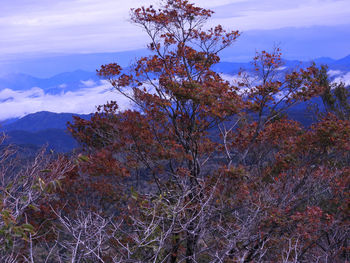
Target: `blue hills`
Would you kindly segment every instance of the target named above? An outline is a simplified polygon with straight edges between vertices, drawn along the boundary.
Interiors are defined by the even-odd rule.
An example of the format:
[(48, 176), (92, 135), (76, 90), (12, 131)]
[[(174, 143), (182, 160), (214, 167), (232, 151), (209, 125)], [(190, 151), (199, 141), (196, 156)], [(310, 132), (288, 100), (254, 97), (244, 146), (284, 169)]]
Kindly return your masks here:
[[(82, 54), (48, 54), (42, 57), (21, 57), (9, 58), (1, 60), (0, 56), (0, 67), (8, 73), (18, 72), (33, 76), (40, 78), (49, 78), (63, 72), (73, 72), (77, 70), (94, 73), (101, 65), (116, 62), (124, 67), (132, 64), (135, 60), (135, 58), (147, 55), (149, 51), (145, 49), (136, 50), (119, 52), (98, 53)], [(0, 72), (1, 75), (4, 72)]]
[(72, 72), (66, 72), (58, 74), (48, 78), (40, 78), (20, 73), (16, 73), (8, 74), (4, 76), (0, 77), (0, 90), (4, 89), (19, 90), (28, 90), (34, 87), (38, 87), (43, 89), (47, 93), (55, 94), (59, 93), (63, 91), (73, 91), (78, 89), (82, 87), (82, 81), (92, 80), (95, 81), (99, 81), (99, 77), (97, 76), (95, 72), (90, 72), (81, 70), (77, 70)]
[[(323, 65), (327, 65), (329, 69), (342, 71), (346, 72), (350, 72), (350, 55), (338, 60), (336, 60), (331, 58), (325, 57), (318, 58), (311, 61), (287, 60), (283, 60), (284, 67), (287, 69), (292, 69), (296, 67), (306, 67), (312, 64), (313, 61), (317, 66)], [(241, 69), (249, 71), (253, 68), (252, 64), (248, 62), (244, 63), (226, 62), (221, 62), (215, 65), (214, 65), (213, 69), (219, 72), (231, 75), (235, 74)]]
[(334, 61), (331, 63), (329, 63), (330, 68), (340, 70), (350, 71), (350, 55), (347, 56), (341, 59)]
[(70, 113), (56, 113), (45, 111), (41, 111), (33, 114), (29, 114), (8, 124), (3, 125), (0, 129), (6, 132), (17, 130), (21, 130), (29, 132), (36, 132), (49, 129), (66, 129), (67, 122), (72, 122), (74, 116), (78, 116), (81, 118), (88, 119), (91, 115), (82, 115)]
[(22, 118), (3, 123), (0, 127), (0, 131), (6, 134), (7, 138), (4, 144), (14, 144), (23, 147), (37, 149), (44, 146), (57, 152), (70, 152), (79, 145), (77, 143), (67, 131), (67, 122), (73, 122), (73, 116), (79, 116), (80, 118), (89, 119), (91, 115), (81, 115), (69, 113), (56, 113), (43, 111), (27, 115)]
[[(72, 91), (77, 90), (83, 86), (82, 81), (91, 80), (97, 82), (101, 79), (96, 74), (96, 72), (93, 67), (98, 67), (95, 62), (91, 62), (94, 66), (90, 65), (91, 71), (79, 69), (73, 70), (74, 71), (60, 73), (49, 77), (36, 77), (28, 74), (18, 73), (12, 73), (0, 77), (0, 90), (4, 89), (19, 90), (27, 90), (35, 87), (39, 87), (48, 93), (55, 94), (68, 91)], [(223, 61), (215, 65), (213, 69), (219, 72), (230, 75), (236, 74), (239, 70), (244, 69), (248, 71), (252, 69), (252, 64), (248, 62), (227, 62)], [(337, 60), (325, 57), (315, 59), (314, 62), (319, 65), (323, 64), (327, 64), (330, 69), (350, 72), (350, 55), (341, 59)], [(303, 62), (296, 60), (284, 60), (285, 68), (293, 68), (299, 66), (306, 66), (310, 65), (311, 61)], [(103, 57), (108, 55), (100, 54), (100, 56), (104, 55)], [(85, 55), (89, 57), (94, 55)]]

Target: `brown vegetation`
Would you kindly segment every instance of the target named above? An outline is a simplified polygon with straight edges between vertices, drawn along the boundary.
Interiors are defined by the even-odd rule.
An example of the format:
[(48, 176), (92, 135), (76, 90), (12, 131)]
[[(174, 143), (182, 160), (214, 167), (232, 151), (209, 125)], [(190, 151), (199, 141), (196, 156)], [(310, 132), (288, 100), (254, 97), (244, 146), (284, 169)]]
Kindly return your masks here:
[[(1, 197), (0, 243), (7, 247), (1, 254), (3, 262), (277, 262), (345, 262), (350, 260), (348, 239), (349, 231), (349, 182), (350, 122), (345, 87), (331, 89), (325, 69), (313, 66), (280, 76), (281, 52), (277, 48), (270, 53), (263, 51), (254, 58), (255, 80), (243, 72), (239, 82), (233, 84), (223, 79), (221, 75), (211, 70), (212, 65), (219, 62), (219, 52), (233, 43), (240, 36), (238, 31), (227, 32), (220, 26), (207, 30), (203, 27), (213, 11), (197, 7), (183, 0), (167, 0), (159, 10), (153, 7), (132, 9), (132, 21), (143, 28), (150, 38), (149, 48), (155, 55), (139, 59), (127, 75), (118, 64), (103, 65), (97, 74), (108, 79), (115, 89), (134, 103), (135, 110), (119, 111), (116, 101), (103, 105), (90, 120), (77, 119), (68, 128), (83, 147), (83, 153), (72, 160), (62, 158), (46, 160), (41, 153), (29, 167), (12, 177), (6, 177), (8, 171), (0, 170), (0, 178), (11, 178), (11, 184), (2, 179)], [(307, 130), (297, 122), (286, 119), (282, 114), (292, 105), (322, 95), (329, 111)], [(1, 158), (5, 162), (11, 151), (6, 148)]]

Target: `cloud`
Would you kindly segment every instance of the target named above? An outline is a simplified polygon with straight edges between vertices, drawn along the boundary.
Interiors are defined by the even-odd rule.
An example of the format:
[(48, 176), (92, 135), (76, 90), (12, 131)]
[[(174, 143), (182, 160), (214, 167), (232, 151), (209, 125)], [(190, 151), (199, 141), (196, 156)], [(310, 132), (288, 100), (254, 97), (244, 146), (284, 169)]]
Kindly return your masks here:
[(218, 16), (213, 22), (219, 23), (225, 25), (233, 25), (238, 29), (242, 30), (273, 29), (277, 29), (287, 27), (299, 27), (322, 26), (333, 26), (337, 25), (350, 24), (350, 2), (346, 0), (330, 1), (332, 0), (296, 0), (292, 1), (278, 0), (252, 1), (254, 0), (234, 5), (228, 5), (219, 9)]
[[(0, 90), (0, 108), (7, 110), (0, 111), (0, 121), (12, 118), (22, 117), (28, 114), (40, 111), (63, 112), (67, 112), (81, 114), (88, 114), (96, 111), (96, 106), (104, 104), (108, 101), (116, 100), (121, 110), (132, 108), (132, 103), (126, 98), (113, 89), (111, 85), (106, 81), (102, 80), (97, 83), (92, 80), (87, 80), (85, 81), (81, 81), (82, 85), (79, 90), (73, 91), (62, 92), (58, 94), (52, 94), (46, 93), (41, 87), (34, 87), (28, 90), (23, 91), (19, 90), (6, 89)], [(222, 77), (234, 85), (239, 81), (242, 81), (242, 77), (238, 75), (232, 75), (222, 74)], [(350, 86), (350, 72), (334, 78), (334, 82), (342, 82)], [(252, 77), (248, 77), (249, 82), (253, 82), (257, 80)], [(240, 93), (243, 93), (249, 90), (248, 88), (240, 89)], [(339, 71), (334, 71), (334, 74), (338, 75)], [(64, 87), (65, 83), (58, 86)]]
[(84, 86), (89, 87), (91, 87), (96, 86), (96, 82), (90, 79), (90, 80), (83, 81), (83, 79), (81, 82)]
[[(5, 55), (27, 53), (85, 53), (122, 51), (143, 48), (148, 40), (141, 28), (132, 25), (129, 20), (130, 8), (160, 2), (156, 0), (131, 0), (127, 1), (117, 0), (20, 0), (2, 0), (0, 12), (0, 54)], [(335, 25), (350, 24), (350, 2), (346, 0), (249, 0), (192, 0), (199, 6), (213, 9), (216, 13), (211, 21), (211, 25), (219, 23), (229, 28), (244, 30), (261, 29), (265, 30), (286, 27), (306, 27), (318, 25)]]
[(108, 101), (116, 100), (121, 110), (132, 107), (131, 102), (123, 96), (119, 95), (117, 91), (113, 90), (110, 84), (106, 81), (102, 81), (93, 85), (93, 81), (86, 81), (84, 87), (76, 91), (63, 92), (57, 95), (44, 93), (44, 90), (38, 87), (33, 87), (32, 89), (24, 91), (16, 91), (9, 89), (0, 90), (0, 108), (7, 110), (0, 111), (0, 121), (11, 118), (23, 117), (28, 114), (40, 111), (63, 112), (67, 112), (81, 114), (88, 114), (96, 111), (96, 106), (104, 104)]
[(347, 86), (350, 86), (350, 72), (347, 73), (334, 79), (333, 82), (338, 83), (342, 82), (343, 83)]
[(338, 70), (329, 70), (327, 73), (329, 77), (332, 77), (337, 76), (342, 74), (342, 71)]

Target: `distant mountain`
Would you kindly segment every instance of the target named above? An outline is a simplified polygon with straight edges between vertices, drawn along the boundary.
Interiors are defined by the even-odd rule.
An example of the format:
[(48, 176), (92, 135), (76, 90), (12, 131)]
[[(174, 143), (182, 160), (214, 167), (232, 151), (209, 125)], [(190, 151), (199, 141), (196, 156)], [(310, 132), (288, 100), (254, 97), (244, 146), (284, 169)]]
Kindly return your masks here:
[(85, 119), (89, 119), (91, 115), (80, 115), (69, 113), (56, 113), (43, 111), (32, 114), (27, 115), (11, 123), (3, 125), (3, 127), (0, 127), (0, 130), (7, 132), (7, 131), (11, 131), (18, 130), (30, 132), (36, 132), (49, 129), (60, 129), (65, 130), (67, 126), (67, 121), (72, 122), (74, 116), (78, 116)]
[(77, 147), (77, 143), (67, 131), (66, 129), (68, 121), (72, 121), (74, 116), (78, 116), (85, 119), (89, 119), (91, 115), (80, 115), (68, 113), (36, 112), (38, 113), (31, 114), (10, 123), (4, 125), (0, 127), (0, 131), (5, 133), (8, 137), (5, 143), (18, 145), (24, 147), (41, 147), (46, 145), (48, 148), (60, 152), (68, 152)]
[(337, 60), (330, 64), (330, 68), (335, 69), (342, 70), (346, 70), (344, 71), (350, 72), (350, 55), (347, 56), (341, 59)]
[[(310, 61), (287, 60), (283, 60), (283, 67), (281, 67), (281, 74), (292, 69), (299, 68), (304, 68), (310, 66), (314, 61), (318, 66), (323, 65), (327, 65), (329, 70), (333, 71), (338, 73), (329, 77), (332, 80), (337, 77), (338, 78), (350, 74), (350, 55), (346, 57), (338, 60), (335, 60), (331, 58), (323, 57)], [(228, 75), (234, 75), (238, 73), (242, 69), (249, 73), (253, 71), (253, 67), (251, 63), (245, 63), (225, 62), (221, 62), (212, 66), (212, 70)]]
[(252, 68), (252, 64), (250, 63), (245, 63), (227, 62), (220, 62), (220, 63), (213, 65), (212, 69), (217, 72), (224, 73), (222, 74), (232, 75), (236, 74), (241, 70), (248, 70)]
[(325, 64), (330, 65), (334, 63), (335, 62), (337, 61), (333, 59), (328, 57), (321, 57), (316, 59), (315, 58), (314, 62), (319, 65), (321, 64)]
[(15, 73), (17, 74), (12, 73), (14, 74), (8, 74), (0, 78), (0, 90), (3, 89), (8, 88), (14, 90), (22, 90), (29, 89), (33, 87), (38, 87), (40, 82), (40, 79), (33, 77), (32, 76), (20, 73)]
[(9, 74), (0, 78), (0, 90), (4, 89), (19, 90), (28, 90), (35, 87), (38, 87), (44, 90), (46, 93), (55, 94), (61, 93), (63, 91), (73, 91), (79, 89), (84, 85), (81, 81), (88, 81), (88, 80), (97, 82), (101, 79), (96, 75), (96, 72), (90, 72), (79, 70), (74, 71), (62, 73), (49, 78), (38, 78), (23, 74)]
[(66, 72), (58, 74), (46, 79), (42, 79), (42, 81), (46, 86), (50, 86), (53, 87), (59, 85), (57, 84), (62, 84), (71, 85), (77, 83), (81, 83), (81, 81), (85, 81), (90, 80), (98, 81), (100, 79), (96, 74), (96, 72), (91, 72), (80, 70), (75, 70), (77, 71), (70, 72)]
[[(61, 73), (48, 78), (39, 78), (24, 74), (18, 73), (5, 75), (0, 78), (0, 91), (4, 89), (19, 90), (28, 90), (34, 87), (38, 87), (42, 89), (47, 93), (52, 94), (59, 94), (62, 92), (75, 91), (85, 87), (87, 83), (83, 83), (89, 81), (97, 86), (101, 79), (97, 76), (95, 71), (76, 70), (74, 71)], [(250, 70), (252, 69), (252, 64), (247, 62), (227, 62), (223, 61), (213, 66), (214, 70), (225, 74), (232, 75), (237, 74), (241, 69)], [(340, 70), (346, 72), (350, 72), (350, 55), (336, 61), (335, 59), (324, 57), (313, 60), (319, 65), (324, 64), (329, 65), (329, 69), (336, 70)], [(297, 60), (284, 60), (285, 68), (294, 68), (300, 66), (306, 66), (310, 65), (311, 61), (306, 61), (302, 62)], [(104, 57), (102, 53), (101, 55), (96, 57)]]
[(118, 52), (95, 53), (87, 54), (50, 54), (44, 57), (38, 57), (13, 58), (3, 62), (0, 57), (0, 67), (8, 70), (5, 72), (21, 72), (41, 78), (49, 78), (62, 72), (73, 72), (79, 69), (88, 72), (94, 72), (101, 67), (101, 65), (115, 62), (125, 68), (135, 61), (136, 58), (150, 54), (150, 53), (146, 48), (137, 50)]

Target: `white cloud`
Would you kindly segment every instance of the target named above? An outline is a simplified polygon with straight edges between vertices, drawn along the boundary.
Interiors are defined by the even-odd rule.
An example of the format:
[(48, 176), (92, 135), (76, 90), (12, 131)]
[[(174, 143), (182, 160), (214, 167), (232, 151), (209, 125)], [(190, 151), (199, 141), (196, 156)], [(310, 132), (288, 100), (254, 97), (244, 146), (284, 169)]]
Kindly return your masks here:
[(345, 74), (336, 78), (335, 78), (333, 82), (338, 83), (342, 82), (343, 83), (348, 86), (349, 84), (350, 86), (350, 72), (349, 72)]
[(92, 87), (97, 85), (96, 84), (95, 81), (94, 81), (90, 79), (85, 81), (82, 80), (81, 82), (84, 86), (88, 87)]
[[(225, 25), (234, 25), (237, 29), (244, 30), (269, 29), (277, 29), (285, 27), (308, 27), (317, 25), (322, 26), (330, 26), (346, 24), (350, 24), (350, 2), (346, 0), (333, 1), (329, 0), (302, 0), (288, 1), (282, 0), (280, 1), (273, 0), (261, 1), (250, 1), (250, 6), (241, 5), (241, 8), (235, 10), (233, 5), (231, 15), (223, 18), (218, 17), (213, 23), (219, 23)], [(263, 4), (269, 7), (270, 8), (264, 8)]]
[(330, 70), (327, 72), (328, 76), (332, 77), (337, 76), (342, 74), (342, 71), (338, 70)]
[[(237, 75), (239, 74), (232, 75), (224, 74), (220, 74), (222, 78), (230, 83), (230, 84), (239, 88), (238, 94), (243, 95), (247, 94), (248, 92), (252, 92), (255, 88), (254, 84), (255, 85), (259, 84), (259, 80), (255, 77), (249, 74), (247, 75), (248, 74)], [(247, 86), (240, 86), (239, 83), (245, 83), (249, 85)]]
[(97, 110), (95, 106), (105, 104), (107, 101), (116, 100), (121, 109), (131, 108), (131, 104), (129, 100), (118, 94), (118, 92), (112, 89), (111, 85), (106, 81), (102, 81), (94, 86), (91, 87), (92, 82), (87, 83), (91, 86), (76, 91), (62, 92), (61, 94), (55, 95), (45, 93), (41, 88), (35, 87), (29, 90), (23, 91), (16, 91), (9, 89), (0, 90), (0, 108), (7, 110), (0, 111), (0, 121), (6, 119), (20, 117), (40, 111), (63, 112), (67, 112), (81, 114), (91, 113)]
[[(12, 0), (1, 0), (0, 19), (0, 54), (18, 54), (27, 52), (44, 53), (56, 52), (61, 53), (87, 53), (132, 50), (133, 49), (143, 48), (148, 41), (146, 36), (139, 27), (132, 25), (129, 21), (130, 8), (160, 2), (156, 0), (131, 0), (127, 1), (117, 0)], [(261, 29), (273, 29), (285, 27), (304, 27), (318, 25), (331, 25), (350, 24), (350, 0), (344, 0), (240, 0), (192, 0), (199, 6), (210, 8), (217, 12), (210, 24), (220, 23), (226, 27), (240, 30)]]

